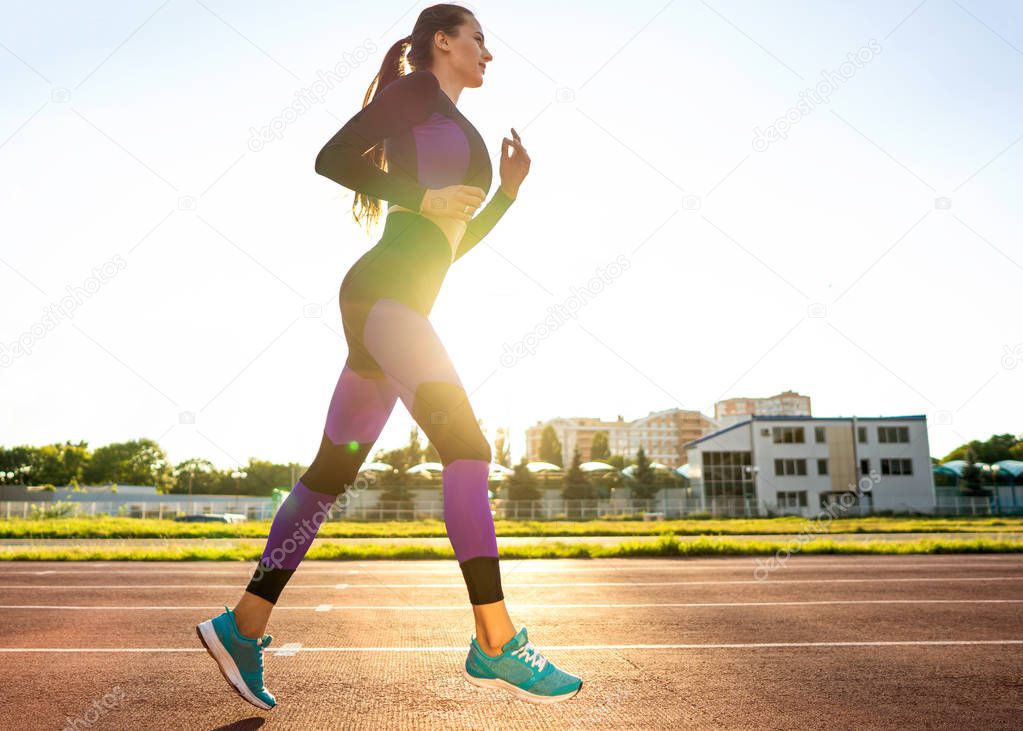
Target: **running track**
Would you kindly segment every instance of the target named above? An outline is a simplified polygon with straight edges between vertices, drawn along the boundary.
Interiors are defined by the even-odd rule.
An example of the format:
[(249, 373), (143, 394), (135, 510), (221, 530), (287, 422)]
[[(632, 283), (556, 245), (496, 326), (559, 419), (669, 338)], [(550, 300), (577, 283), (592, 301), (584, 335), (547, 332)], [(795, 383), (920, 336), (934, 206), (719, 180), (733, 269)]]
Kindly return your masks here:
[[(235, 602), (249, 576), (250, 563), (216, 562), (15, 562), (0, 564), (0, 659), (5, 671), (0, 703), (0, 728), (64, 729), (69, 717), (83, 719), (78, 729), (190, 728), (587, 728), (1017, 728), (1023, 709), (1023, 556), (794, 556), (762, 581), (755, 580), (753, 559), (636, 559), (504, 561), (504, 584), (512, 617), (552, 659), (585, 678), (582, 693), (570, 702), (548, 707), (535, 706), (467, 685), (458, 673), (473, 628), (463, 582), (454, 561), (305, 562), (288, 585), (267, 630), (275, 636), (266, 659), (266, 681), (280, 705), (266, 713), (245, 703), (229, 688), (195, 636), (194, 625)], [(119, 690), (121, 701), (96, 719), (93, 702)]]

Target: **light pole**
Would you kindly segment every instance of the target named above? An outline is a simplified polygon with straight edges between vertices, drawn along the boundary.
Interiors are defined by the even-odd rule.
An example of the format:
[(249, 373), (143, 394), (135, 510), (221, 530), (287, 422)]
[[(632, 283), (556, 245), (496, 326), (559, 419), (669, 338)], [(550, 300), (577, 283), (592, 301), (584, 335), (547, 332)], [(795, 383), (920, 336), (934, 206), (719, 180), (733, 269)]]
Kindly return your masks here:
[(753, 502), (757, 507), (757, 513), (760, 514), (759, 505), (759, 496), (757, 490), (757, 474), (760, 468), (755, 465), (747, 465), (744, 470), (749, 476), (752, 494), (750, 495), (746, 494), (745, 488), (743, 489), (746, 514), (748, 518), (751, 514), (750, 505), (751, 497)]
[[(188, 496), (187, 511), (190, 516), (193, 512), (194, 507), (193, 502), (193, 492), (194, 478), (197, 472), (206, 475), (210, 474), (210, 466), (202, 461), (194, 460), (187, 465), (188, 477)], [(207, 493), (209, 484), (207, 481)]]
[(237, 510), (237, 501), (239, 497), (240, 480), (247, 477), (247, 473), (242, 470), (234, 470), (231, 476), (235, 479), (236, 483), (236, 503), (235, 507)]
[(996, 514), (1000, 515), (1001, 511), (999, 489), (998, 479), (999, 471), (999, 465), (991, 465), (992, 481), (992, 486), (993, 500)]

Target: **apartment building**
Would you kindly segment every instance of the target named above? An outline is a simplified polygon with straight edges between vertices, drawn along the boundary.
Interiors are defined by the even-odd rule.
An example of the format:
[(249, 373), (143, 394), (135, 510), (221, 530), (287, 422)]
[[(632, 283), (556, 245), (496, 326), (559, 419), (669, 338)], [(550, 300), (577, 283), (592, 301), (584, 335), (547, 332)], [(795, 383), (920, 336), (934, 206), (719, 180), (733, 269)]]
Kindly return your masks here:
[(784, 391), (775, 395), (762, 398), (738, 397), (722, 400), (715, 403), (714, 412), (714, 420), (723, 428), (746, 420), (751, 416), (812, 416), (810, 397), (791, 391)]
[(587, 417), (559, 418), (537, 423), (526, 431), (526, 456), (528, 460), (540, 459), (541, 436), (546, 426), (552, 426), (562, 446), (562, 456), (566, 467), (570, 462), (574, 449), (578, 447), (583, 461), (590, 461), (593, 438), (599, 432), (605, 432), (612, 455), (620, 455), (629, 460), (634, 458), (641, 445), (650, 461), (662, 463), (672, 468), (680, 466), (686, 462), (685, 444), (718, 428), (713, 421), (698, 411), (675, 408), (653, 412), (631, 421), (626, 421), (619, 415), (616, 421), (608, 421)]

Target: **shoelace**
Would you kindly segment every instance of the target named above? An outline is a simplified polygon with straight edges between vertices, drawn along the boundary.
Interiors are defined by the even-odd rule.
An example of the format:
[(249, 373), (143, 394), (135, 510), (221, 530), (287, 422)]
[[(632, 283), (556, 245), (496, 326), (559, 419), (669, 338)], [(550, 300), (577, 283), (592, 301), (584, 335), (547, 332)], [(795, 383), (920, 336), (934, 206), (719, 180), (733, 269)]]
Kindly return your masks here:
[(527, 642), (524, 646), (512, 652), (511, 654), (520, 658), (527, 664), (534, 666), (539, 670), (543, 670), (547, 663), (547, 659), (533, 646), (531, 642)]
[(257, 668), (260, 673), (262, 673), (264, 668), (264, 649), (272, 642), (272, 635), (265, 634), (256, 645), (257, 650), (257, 654), (256, 658), (257, 662)]

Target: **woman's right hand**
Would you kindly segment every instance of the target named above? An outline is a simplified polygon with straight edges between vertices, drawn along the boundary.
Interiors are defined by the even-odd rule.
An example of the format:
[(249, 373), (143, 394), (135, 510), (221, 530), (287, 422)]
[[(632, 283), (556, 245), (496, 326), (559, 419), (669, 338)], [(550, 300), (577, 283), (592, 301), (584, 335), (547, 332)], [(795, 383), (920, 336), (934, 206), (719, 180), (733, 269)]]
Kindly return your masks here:
[(485, 191), (479, 187), (463, 185), (453, 185), (438, 189), (428, 189), (421, 204), (420, 213), (438, 216), (454, 218), (459, 220), (468, 221), (473, 217), (476, 211), (485, 199)]

